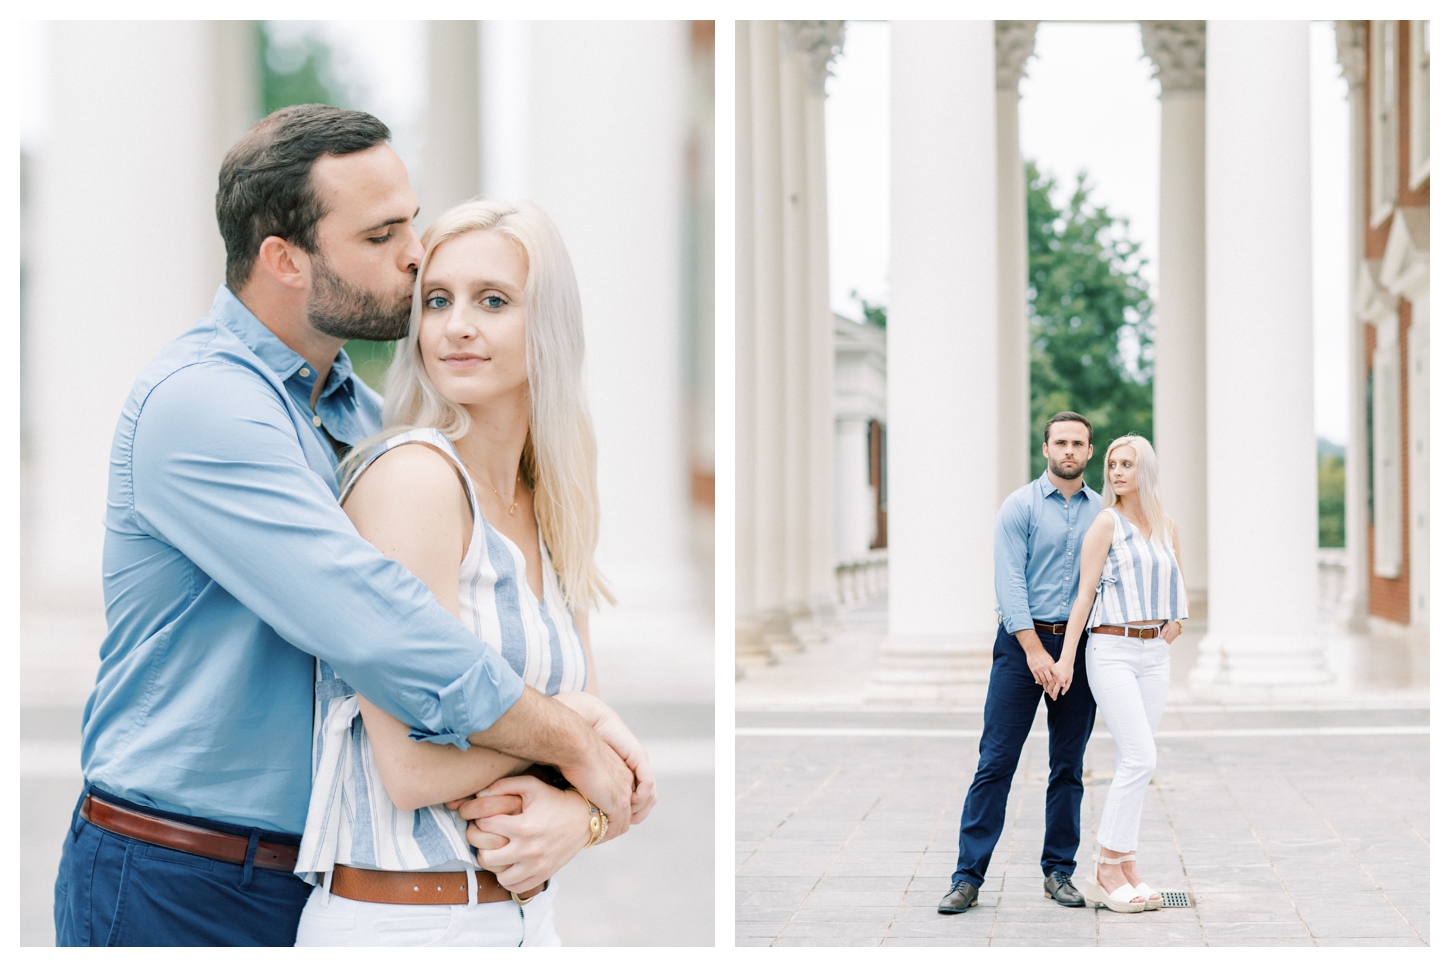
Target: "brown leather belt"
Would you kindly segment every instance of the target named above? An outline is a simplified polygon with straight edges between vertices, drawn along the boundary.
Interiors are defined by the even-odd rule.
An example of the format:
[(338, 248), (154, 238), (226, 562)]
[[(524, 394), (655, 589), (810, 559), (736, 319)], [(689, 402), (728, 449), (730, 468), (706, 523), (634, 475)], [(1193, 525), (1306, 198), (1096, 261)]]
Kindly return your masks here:
[(1160, 637), (1162, 625), (1155, 626), (1141, 627), (1110, 625), (1101, 625), (1090, 629), (1091, 633), (1143, 639), (1154, 639)]
[[(468, 902), (466, 872), (422, 872), (369, 870), (337, 865), (333, 870), (330, 893), (350, 899), (367, 902), (397, 904), (464, 904)], [(547, 888), (548, 882), (520, 894), (515, 894), (501, 886), (492, 872), (480, 870), (474, 873), (478, 884), (477, 897), (479, 903), (498, 902), (513, 900), (522, 905)]]
[(1040, 633), (1059, 635), (1065, 634), (1067, 627), (1067, 622), (1055, 623), (1056, 624), (1037, 621), (1034, 618), (1034, 626), (1036, 631)]
[[(248, 837), (198, 827), (152, 816), (116, 805), (87, 795), (81, 806), (80, 816), (100, 828), (144, 842), (211, 859), (244, 866), (249, 844)], [(273, 843), (263, 840), (258, 842), (253, 860), (254, 867), (290, 873), (294, 871), (298, 857), (298, 847)]]

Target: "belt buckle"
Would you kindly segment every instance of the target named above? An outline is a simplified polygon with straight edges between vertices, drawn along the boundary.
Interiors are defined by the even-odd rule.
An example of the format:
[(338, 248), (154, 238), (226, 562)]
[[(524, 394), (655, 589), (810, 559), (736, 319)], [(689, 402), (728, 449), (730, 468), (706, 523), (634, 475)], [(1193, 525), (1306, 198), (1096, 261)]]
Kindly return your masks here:
[(528, 898), (521, 898), (517, 892), (510, 890), (509, 893), (514, 902), (521, 907), (526, 905), (532, 901), (538, 894)]

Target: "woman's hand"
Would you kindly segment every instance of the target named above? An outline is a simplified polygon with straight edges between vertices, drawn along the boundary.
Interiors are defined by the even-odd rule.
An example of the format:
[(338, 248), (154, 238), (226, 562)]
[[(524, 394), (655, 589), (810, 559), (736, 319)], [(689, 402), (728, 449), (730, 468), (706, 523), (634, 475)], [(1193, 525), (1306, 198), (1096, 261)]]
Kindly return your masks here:
[(1165, 623), (1161, 635), (1165, 643), (1171, 644), (1183, 632), (1183, 622), (1177, 619), (1173, 619)]
[(1068, 691), (1073, 678), (1074, 668), (1075, 648), (1069, 649), (1064, 642), (1063, 658), (1054, 663), (1054, 670), (1058, 683), (1056, 694), (1051, 696), (1055, 701)]
[(582, 692), (562, 692), (553, 697), (581, 716), (620, 757), (635, 775), (635, 786), (631, 799), (631, 824), (642, 822), (652, 809), (657, 799), (656, 786), (647, 752), (639, 741), (611, 708), (595, 696)]
[(478, 795), (479, 806), (489, 814), (473, 820), (467, 830), (467, 840), (476, 848), (479, 865), (495, 873), (503, 888), (521, 893), (541, 884), (557, 873), (583, 848), (590, 838), (589, 808), (578, 791), (557, 789), (531, 776), (518, 776), (501, 779)]

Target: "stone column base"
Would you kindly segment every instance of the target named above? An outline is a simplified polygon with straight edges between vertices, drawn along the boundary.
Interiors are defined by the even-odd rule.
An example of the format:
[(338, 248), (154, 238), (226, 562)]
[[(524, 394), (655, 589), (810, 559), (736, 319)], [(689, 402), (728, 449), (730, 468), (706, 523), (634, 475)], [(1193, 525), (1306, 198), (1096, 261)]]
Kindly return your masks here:
[(990, 673), (994, 634), (922, 635), (897, 635), (890, 635), (882, 642), (876, 667), (866, 689), (865, 697), (868, 703), (955, 704), (981, 703)]
[(1209, 698), (1237, 696), (1249, 697), (1261, 690), (1267, 698), (1286, 689), (1320, 688), (1334, 684), (1334, 675), (1327, 664), (1323, 639), (1317, 635), (1238, 635), (1209, 633), (1200, 642), (1198, 660), (1190, 678), (1190, 689), (1194, 695)]
[(742, 678), (748, 670), (777, 663), (777, 659), (766, 642), (761, 623), (746, 617), (736, 616), (735, 655), (736, 679)]

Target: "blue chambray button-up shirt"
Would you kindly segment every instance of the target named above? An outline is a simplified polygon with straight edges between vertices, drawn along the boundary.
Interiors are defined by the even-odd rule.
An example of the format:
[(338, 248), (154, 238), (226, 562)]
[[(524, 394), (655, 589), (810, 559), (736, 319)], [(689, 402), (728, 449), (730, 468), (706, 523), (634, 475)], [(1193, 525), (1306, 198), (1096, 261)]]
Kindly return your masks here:
[(1056, 623), (1067, 621), (1078, 591), (1081, 538), (1102, 508), (1102, 497), (1085, 484), (1067, 501), (1045, 472), (1041, 476), (1010, 494), (999, 511), (994, 531), (995, 585), (999, 615), (1008, 634), (1033, 627), (1033, 620)]
[(101, 667), (83, 716), (82, 769), (88, 781), (114, 795), (172, 812), (297, 834), (304, 828), (311, 781), (314, 655), (325, 660), (356, 689), (413, 729), (415, 738), (467, 746), (466, 736), (490, 726), (522, 694), (523, 683), (495, 649), (483, 643), (437, 603), (427, 587), (360, 537), (337, 503), (336, 456), (324, 433), (352, 446), (380, 428), (381, 399), (353, 375), (347, 355), (339, 352), (314, 412), (309, 402), (316, 374), (222, 285), (209, 315), (167, 346), (139, 377), (119, 419), (111, 453), (103, 570), (108, 633), (101, 647)]

